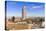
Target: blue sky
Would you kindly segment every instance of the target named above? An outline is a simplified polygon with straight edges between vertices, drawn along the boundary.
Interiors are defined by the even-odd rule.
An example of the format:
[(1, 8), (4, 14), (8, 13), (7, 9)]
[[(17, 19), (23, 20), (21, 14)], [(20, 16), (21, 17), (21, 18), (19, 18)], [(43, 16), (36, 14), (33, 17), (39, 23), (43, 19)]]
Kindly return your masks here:
[(44, 3), (34, 2), (26, 2), (14, 1), (7, 1), (7, 16), (14, 16), (19, 17), (20, 16), (21, 18), (22, 12), (22, 6), (25, 5), (26, 7), (25, 11), (26, 9), (26, 15), (31, 17), (32, 16), (45, 16), (45, 7)]

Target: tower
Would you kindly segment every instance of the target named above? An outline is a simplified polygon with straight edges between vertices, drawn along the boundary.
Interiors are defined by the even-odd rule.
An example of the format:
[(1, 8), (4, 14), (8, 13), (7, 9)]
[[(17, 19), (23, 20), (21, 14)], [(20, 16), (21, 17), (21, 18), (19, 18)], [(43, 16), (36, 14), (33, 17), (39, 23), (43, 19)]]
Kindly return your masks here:
[(24, 20), (26, 17), (26, 9), (25, 11), (26, 7), (27, 6), (23, 6), (22, 9), (22, 19)]

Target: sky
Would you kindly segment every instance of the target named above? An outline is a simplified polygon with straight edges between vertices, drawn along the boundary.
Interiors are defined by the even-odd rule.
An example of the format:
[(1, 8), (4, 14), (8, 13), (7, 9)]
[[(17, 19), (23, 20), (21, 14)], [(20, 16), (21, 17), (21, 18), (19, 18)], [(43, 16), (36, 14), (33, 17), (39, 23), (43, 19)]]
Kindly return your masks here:
[(11, 16), (20, 17), (22, 16), (22, 8), (23, 4), (26, 8), (25, 7), (26, 13), (27, 18), (29, 16), (30, 17), (35, 16), (33, 17), (38, 16), (45, 16), (45, 4), (44, 3), (34, 2), (28, 2), (16, 1), (7, 1), (6, 8), (7, 6), (7, 11), (6, 9), (7, 13), (6, 11), (7, 16)]

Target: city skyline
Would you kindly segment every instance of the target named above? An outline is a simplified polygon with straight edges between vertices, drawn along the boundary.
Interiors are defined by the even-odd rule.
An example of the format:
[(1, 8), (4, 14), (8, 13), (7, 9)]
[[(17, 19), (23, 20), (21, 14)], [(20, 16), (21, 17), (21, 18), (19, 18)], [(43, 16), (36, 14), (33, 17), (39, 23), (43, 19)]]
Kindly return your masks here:
[(23, 5), (26, 6), (26, 12), (27, 16), (31, 17), (34, 16), (34, 17), (37, 16), (45, 16), (45, 7), (44, 3), (42, 3), (36, 2), (38, 3), (34, 2), (27, 2), (15, 1), (7, 1), (7, 16), (11, 16), (22, 17), (22, 7)]

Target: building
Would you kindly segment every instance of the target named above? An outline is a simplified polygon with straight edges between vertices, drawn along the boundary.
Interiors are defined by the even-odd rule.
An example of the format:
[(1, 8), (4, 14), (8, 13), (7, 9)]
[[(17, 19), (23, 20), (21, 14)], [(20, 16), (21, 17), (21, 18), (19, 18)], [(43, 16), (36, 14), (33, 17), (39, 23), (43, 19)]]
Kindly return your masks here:
[(26, 9), (25, 11), (26, 7), (27, 6), (23, 6), (22, 9), (22, 19), (24, 20), (26, 17)]

